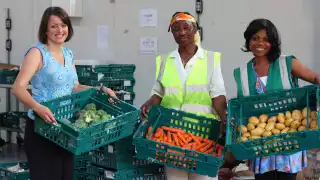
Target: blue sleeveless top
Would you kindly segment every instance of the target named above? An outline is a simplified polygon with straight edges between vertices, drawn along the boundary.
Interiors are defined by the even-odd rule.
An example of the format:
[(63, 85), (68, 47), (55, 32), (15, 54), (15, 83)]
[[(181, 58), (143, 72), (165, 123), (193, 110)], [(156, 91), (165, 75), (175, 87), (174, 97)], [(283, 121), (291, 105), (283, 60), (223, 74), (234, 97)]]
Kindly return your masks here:
[[(36, 48), (40, 50), (42, 57), (42, 66), (40, 70), (33, 76), (31, 80), (32, 90), (32, 97), (39, 103), (51, 100), (55, 98), (61, 97), (66, 95), (70, 95), (74, 86), (75, 86), (78, 81), (77, 73), (74, 69), (74, 57), (72, 52), (70, 49), (63, 47), (62, 50), (64, 57), (64, 66), (57, 61), (45, 45), (41, 43), (31, 48)], [(34, 115), (32, 110), (30, 109), (28, 113), (29, 118), (34, 119)], [(26, 54), (30, 51), (30, 47)]]

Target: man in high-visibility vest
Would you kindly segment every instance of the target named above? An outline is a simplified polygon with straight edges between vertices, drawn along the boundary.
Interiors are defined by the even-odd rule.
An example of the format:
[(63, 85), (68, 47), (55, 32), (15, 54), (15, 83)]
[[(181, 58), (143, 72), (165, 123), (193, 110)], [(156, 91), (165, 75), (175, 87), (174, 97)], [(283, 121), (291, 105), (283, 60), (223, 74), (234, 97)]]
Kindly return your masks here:
[[(171, 108), (188, 112), (212, 118), (214, 120), (219, 119), (225, 122), (226, 116), (226, 92), (220, 66), (220, 61), (221, 53), (208, 51), (200, 47), (200, 38), (197, 29), (198, 25), (194, 17), (186, 12), (176, 12), (173, 16), (169, 27), (179, 47), (174, 51), (162, 56), (157, 56), (156, 61), (156, 80), (152, 90), (151, 97), (141, 108), (142, 119), (149, 110), (151, 105), (155, 104), (159, 104), (167, 108)], [(186, 172), (177, 169), (166, 167), (165, 170), (166, 180), (205, 180), (218, 179)]]

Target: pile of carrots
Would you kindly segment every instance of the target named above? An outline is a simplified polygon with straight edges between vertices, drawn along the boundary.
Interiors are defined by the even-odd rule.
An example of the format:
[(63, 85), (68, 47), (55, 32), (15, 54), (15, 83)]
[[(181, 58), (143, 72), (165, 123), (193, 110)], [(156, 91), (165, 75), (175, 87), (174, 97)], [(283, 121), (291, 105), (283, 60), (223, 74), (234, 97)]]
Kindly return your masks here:
[(186, 149), (196, 151), (203, 153), (210, 154), (217, 157), (221, 157), (222, 155), (223, 148), (218, 145), (215, 148), (215, 141), (193, 135), (192, 133), (187, 133), (183, 130), (181, 129), (168, 127), (166, 126), (162, 126), (156, 129), (156, 130), (152, 135), (152, 126), (149, 126), (146, 134), (146, 138), (149, 138), (149, 134), (150, 136), (150, 140), (166, 144), (173, 146), (177, 146)]

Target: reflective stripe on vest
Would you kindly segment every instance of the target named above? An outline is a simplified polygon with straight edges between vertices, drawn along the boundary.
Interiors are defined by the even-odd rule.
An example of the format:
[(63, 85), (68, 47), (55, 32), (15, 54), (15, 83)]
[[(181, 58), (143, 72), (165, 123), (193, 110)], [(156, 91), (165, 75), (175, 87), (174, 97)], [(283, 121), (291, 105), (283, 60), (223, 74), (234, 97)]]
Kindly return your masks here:
[[(220, 61), (221, 54), (216, 52), (215, 53), (211, 52), (205, 51), (205, 59), (198, 59), (192, 69), (190, 73), (186, 82), (185, 92), (182, 92), (182, 85), (180, 79), (181, 78), (173, 80), (175, 75), (179, 75), (173, 62), (173, 59), (168, 58), (164, 56), (157, 56), (157, 68), (156, 77), (157, 81), (161, 82), (164, 88), (164, 93), (163, 101), (166, 97), (171, 102), (164, 102), (163, 106), (169, 108), (191, 112), (199, 115), (203, 115), (212, 118), (216, 118), (212, 106), (211, 98), (209, 93), (211, 78), (212, 78), (214, 69)], [(163, 79), (165, 72), (169, 73), (173, 75), (170, 79), (170, 81)], [(202, 69), (206, 67), (206, 72)], [(197, 76), (197, 74), (201, 74), (201, 77)], [(181, 98), (177, 97), (181, 95)]]
[[(283, 89), (290, 89), (291, 87), (288, 74), (286, 60), (286, 56), (282, 55), (279, 58), (279, 62), (281, 78), (282, 83), (283, 87)], [(248, 76), (247, 65), (240, 67), (240, 76), (242, 84), (241, 86), (242, 88), (243, 96), (248, 96), (250, 95), (249, 88)]]
[(284, 89), (291, 89), (291, 87), (288, 74), (286, 59), (286, 56), (282, 55), (279, 58), (279, 62), (281, 77), (283, 88)]

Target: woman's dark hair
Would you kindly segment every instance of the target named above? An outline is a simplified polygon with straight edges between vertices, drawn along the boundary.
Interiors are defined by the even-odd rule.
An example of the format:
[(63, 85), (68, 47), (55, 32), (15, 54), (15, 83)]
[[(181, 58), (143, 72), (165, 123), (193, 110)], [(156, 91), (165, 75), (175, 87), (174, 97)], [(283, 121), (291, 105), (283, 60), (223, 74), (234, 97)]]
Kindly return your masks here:
[[(182, 13), (189, 15), (193, 17), (195, 17), (188, 12), (175, 12), (172, 16), (172, 18), (171, 19), (175, 17), (177, 14)], [(196, 28), (200, 27), (198, 26), (198, 22), (196, 20), (196, 25), (197, 27)], [(170, 24), (169, 26), (168, 33), (170, 30)]]
[(65, 10), (59, 7), (48, 7), (44, 12), (41, 21), (38, 33), (38, 38), (40, 42), (44, 44), (47, 43), (47, 36), (48, 24), (50, 16), (55, 16), (59, 17), (62, 21), (62, 22), (68, 26), (68, 36), (65, 41), (66, 42), (68, 42), (71, 38), (73, 35), (73, 29), (70, 18), (69, 17)]
[(269, 41), (271, 45), (271, 48), (267, 56), (269, 61), (274, 61), (279, 58), (279, 57), (281, 54), (281, 42), (280, 37), (277, 30), (275, 26), (270, 20), (264, 19), (254, 19), (249, 25), (244, 33), (244, 37), (246, 41), (245, 44), (245, 48), (243, 48), (241, 49), (245, 52), (249, 52), (250, 51), (249, 44), (252, 37), (255, 34), (259, 31), (262, 30), (266, 30), (266, 31), (268, 38)]

